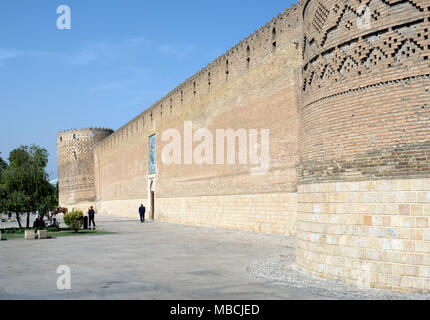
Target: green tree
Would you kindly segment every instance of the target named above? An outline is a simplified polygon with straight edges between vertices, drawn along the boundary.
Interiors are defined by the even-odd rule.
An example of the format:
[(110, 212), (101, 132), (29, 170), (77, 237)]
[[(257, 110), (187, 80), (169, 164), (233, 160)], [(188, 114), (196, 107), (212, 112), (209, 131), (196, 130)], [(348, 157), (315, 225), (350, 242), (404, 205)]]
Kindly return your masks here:
[(22, 212), (26, 212), (26, 208), (28, 207), (30, 201), (30, 197), (20, 191), (11, 191), (13, 192), (6, 193), (5, 206), (7, 209), (7, 211), (15, 212), (17, 221), (19, 225), (20, 228), (22, 228), (21, 219), (20, 215)]
[(3, 213), (8, 210), (7, 209), (6, 203), (7, 197), (6, 187), (3, 185), (2, 180), (2, 173), (0, 170), (0, 213)]
[(59, 185), (58, 178), (56, 183), (55, 190), (55, 196), (56, 204), (58, 207), (59, 201)]
[(6, 192), (5, 188), (3, 184), (2, 176), (4, 171), (7, 169), (8, 165), (0, 156), (0, 212), (6, 211), (5, 210), (4, 202), (6, 197)]
[(2, 188), (5, 195), (4, 206), (8, 211), (14, 211), (17, 215), (17, 219), (21, 227), (19, 217), (19, 213), (27, 213), (27, 218), (26, 227), (30, 228), (30, 213), (38, 211), (43, 215), (49, 212), (56, 204), (55, 187), (50, 184), (48, 180), (48, 175), (45, 169), (48, 163), (48, 154), (47, 150), (35, 145), (29, 146), (22, 146), (12, 151), (9, 157), (9, 164), (2, 174)]
[(0, 156), (0, 178), (1, 180), (2, 172), (3, 172), (7, 169), (8, 165)]
[(20, 192), (16, 191), (10, 190), (5, 182), (10, 171), (8, 170), (9, 166), (1, 157), (0, 159), (0, 212), (11, 211), (15, 212), (20, 228), (22, 228), (19, 214), (23, 207), (23, 203), (29, 199), (24, 198)]
[(43, 189), (41, 193), (43, 194), (39, 203), (38, 204), (38, 209), (37, 209), (40, 214), (42, 218), (46, 215), (48, 215), (51, 222), (52, 222), (52, 216), (49, 215), (49, 212), (52, 212), (53, 208), (58, 206), (58, 197), (56, 191), (56, 186), (55, 186), (48, 182), (43, 184), (42, 189)]

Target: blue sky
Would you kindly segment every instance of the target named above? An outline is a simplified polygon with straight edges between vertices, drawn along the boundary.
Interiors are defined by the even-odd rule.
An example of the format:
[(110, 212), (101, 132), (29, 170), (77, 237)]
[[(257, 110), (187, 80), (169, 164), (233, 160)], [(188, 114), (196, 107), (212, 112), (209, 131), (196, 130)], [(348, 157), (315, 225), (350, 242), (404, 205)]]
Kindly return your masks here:
[[(58, 131), (74, 128), (99, 127), (108, 127), (116, 130), (155, 102), (203, 67), (296, 1), (289, 0), (256, 1), (252, 0), (218, 1), (191, 0), (177, 1), (163, 1), (125, 0), (121, 1), (83, 0), (58, 1), (50, 0), (1, 0), (0, 8), (0, 156), (7, 160), (10, 151), (23, 144), (35, 143), (48, 149), (50, 155), (48, 171), (52, 179), (57, 177), (56, 151), (56, 135)], [(58, 30), (56, 23), (59, 15), (56, 11), (59, 5), (68, 5), (71, 9), (71, 30)]]

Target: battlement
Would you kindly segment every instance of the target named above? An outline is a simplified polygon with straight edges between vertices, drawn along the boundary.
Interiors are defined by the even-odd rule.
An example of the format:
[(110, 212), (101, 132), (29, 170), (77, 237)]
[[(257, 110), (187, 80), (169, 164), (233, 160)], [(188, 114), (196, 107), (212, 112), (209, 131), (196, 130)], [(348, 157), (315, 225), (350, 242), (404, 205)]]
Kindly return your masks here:
[(107, 128), (100, 128), (95, 127), (95, 128), (72, 129), (65, 130), (58, 132), (57, 137), (57, 142), (60, 143), (72, 140), (82, 140), (96, 138), (95, 140), (99, 141), (114, 132), (114, 130)]

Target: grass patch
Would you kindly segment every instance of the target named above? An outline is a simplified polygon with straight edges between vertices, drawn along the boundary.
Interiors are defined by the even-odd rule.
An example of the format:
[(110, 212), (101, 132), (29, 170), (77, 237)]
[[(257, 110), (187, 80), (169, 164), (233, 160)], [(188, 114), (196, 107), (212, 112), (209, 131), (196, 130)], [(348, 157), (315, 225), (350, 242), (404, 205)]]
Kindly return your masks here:
[(76, 233), (72, 231), (49, 232), (48, 231), (48, 236), (51, 237), (56, 237), (75, 236), (79, 236), (98, 235), (105, 235), (116, 234), (113, 232), (104, 231), (94, 230), (82, 230), (77, 233)]
[[(89, 236), (105, 235), (116, 234), (113, 232), (102, 231), (96, 230), (81, 230), (77, 233), (70, 231), (48, 232), (48, 238), (67, 237)], [(2, 233), (2, 240), (24, 239), (24, 233)]]

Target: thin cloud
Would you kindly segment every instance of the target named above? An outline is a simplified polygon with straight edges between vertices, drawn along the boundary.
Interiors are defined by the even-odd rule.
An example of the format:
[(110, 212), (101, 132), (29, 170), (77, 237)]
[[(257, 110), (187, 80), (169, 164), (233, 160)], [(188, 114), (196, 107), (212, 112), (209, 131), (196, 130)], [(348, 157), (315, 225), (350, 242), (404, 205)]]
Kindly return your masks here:
[(91, 44), (84, 48), (79, 50), (72, 54), (67, 56), (67, 63), (73, 66), (84, 65), (98, 61), (108, 61), (121, 59), (135, 55), (141, 49), (151, 47), (152, 42), (142, 37), (137, 37), (135, 38), (128, 39), (118, 43), (108, 42), (98, 42)]
[(17, 57), (21, 54), (20, 52), (14, 49), (10, 50), (11, 49), (4, 49), (0, 48), (0, 67), (4, 65), (4, 61), (8, 60), (9, 59), (13, 59)]
[(67, 58), (69, 64), (73, 66), (77, 65), (81, 65), (96, 61), (99, 56), (99, 53), (93, 48), (87, 48), (77, 52), (73, 55)]
[(139, 75), (148, 75), (151, 73), (151, 69), (149, 67), (145, 67), (133, 65), (129, 66), (128, 66), (124, 69), (128, 72)]
[(159, 47), (158, 50), (160, 53), (166, 56), (172, 56), (178, 59), (183, 59), (189, 57), (193, 50), (194, 50), (194, 46), (177, 46), (170, 44), (164, 44)]
[[(75, 51), (70, 53), (35, 50), (29, 51), (24, 54), (27, 56), (31, 56), (57, 58), (63, 60), (68, 65), (73, 67), (78, 66), (84, 66), (98, 62), (103, 63), (111, 63), (114, 61), (122, 61), (129, 58), (133, 58), (141, 54), (143, 50), (160, 54), (180, 60), (189, 57), (192, 53), (195, 47), (190, 45), (186, 46), (182, 46), (171, 44), (157, 44), (143, 37), (134, 37), (118, 42), (94, 42)], [(21, 53), (17, 51), (5, 50), (0, 49), (0, 63), (5, 59), (15, 57)], [(136, 69), (131, 72), (142, 73), (147, 73), (148, 70)]]
[(112, 81), (110, 82), (102, 83), (96, 86), (91, 89), (93, 92), (100, 91), (105, 91), (105, 90), (109, 91), (126, 87), (129, 85), (130, 85), (130, 81)]

